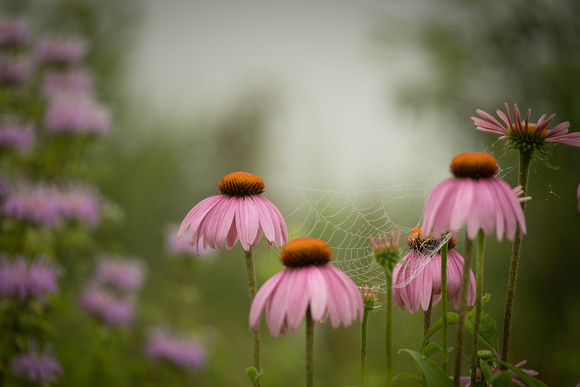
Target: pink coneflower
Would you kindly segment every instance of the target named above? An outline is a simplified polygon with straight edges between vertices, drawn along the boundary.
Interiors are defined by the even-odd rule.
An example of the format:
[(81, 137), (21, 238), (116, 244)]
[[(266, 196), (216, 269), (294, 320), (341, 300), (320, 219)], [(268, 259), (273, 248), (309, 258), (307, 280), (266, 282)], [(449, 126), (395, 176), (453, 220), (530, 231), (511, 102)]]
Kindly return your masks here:
[(146, 350), (147, 357), (154, 359), (168, 362), (182, 368), (200, 370), (205, 366), (206, 360), (206, 354), (205, 347), (197, 340), (175, 336), (161, 330), (154, 333), (147, 343)]
[(47, 385), (56, 380), (58, 376), (63, 374), (62, 368), (58, 361), (46, 353), (40, 353), (35, 347), (37, 346), (31, 346), (32, 348), (27, 352), (22, 353), (16, 356), (11, 362), (10, 367), (15, 375), (26, 378), (31, 381), (40, 383), (42, 385)]
[(499, 168), (494, 157), (490, 153), (461, 153), (454, 157), (450, 166), (451, 171), (454, 176), (445, 180), (437, 185), (430, 194), (426, 202), (423, 226), (423, 230), (432, 230), (433, 236), (437, 238), (448, 231), (455, 235), (461, 227), (465, 224), (468, 238), (472, 241), (481, 228), (487, 236), (492, 234), (495, 227), (498, 240), (502, 240), (504, 232), (509, 240), (513, 240), (518, 223), (521, 231), (525, 235), (526, 229), (524, 217), (518, 198), (506, 182), (499, 178), (495, 177)]
[[(406, 307), (413, 315), (421, 307), (426, 311), (441, 300), (441, 257), (439, 251), (432, 251), (440, 245), (440, 241), (431, 237), (422, 237), (422, 227), (420, 226), (411, 231), (407, 240), (407, 244), (411, 250), (397, 265), (393, 271), (393, 300), (403, 311)], [(449, 249), (447, 257), (447, 300), (455, 299), (455, 309), (459, 306), (461, 291), (461, 282), (464, 263), (463, 257), (454, 250), (455, 240), (451, 237), (447, 243)], [(467, 299), (468, 305), (473, 305), (475, 301), (475, 277), (471, 270)]]
[(0, 17), (0, 47), (8, 48), (15, 47), (19, 47), (23, 46), (27, 43), (28, 37), (28, 27), (26, 21), (23, 19), (19, 19), (8, 17)]
[(83, 94), (75, 95), (62, 95), (51, 99), (45, 114), (44, 123), (48, 131), (55, 134), (83, 134), (102, 135), (107, 133), (111, 127), (111, 117), (109, 111), (95, 101), (88, 95)]
[(34, 133), (32, 129), (32, 125), (23, 125), (17, 117), (5, 117), (0, 123), (0, 148), (13, 149), (20, 151), (25, 151), (29, 149), (35, 138)]
[(133, 323), (134, 317), (134, 311), (133, 304), (128, 300), (120, 299), (114, 296), (105, 290), (93, 286), (89, 286), (79, 299), (79, 308), (87, 312), (108, 325), (113, 325), (129, 326)]
[(198, 204), (187, 214), (178, 231), (178, 238), (189, 226), (190, 230), (189, 243), (199, 251), (200, 247), (207, 247), (219, 249), (225, 245), (228, 250), (232, 248), (238, 240), (246, 252), (256, 245), (264, 234), (270, 246), (274, 245), (280, 248), (287, 240), (287, 229), (284, 219), (276, 207), (260, 194), (264, 191), (264, 184), (261, 178), (255, 175), (243, 172), (234, 172), (225, 176), (222, 180), (219, 187), (221, 194), (207, 198)]
[(498, 109), (496, 113), (504, 124), (501, 123), (489, 114), (479, 109), (475, 112), (482, 118), (471, 117), (478, 130), (489, 133), (500, 135), (500, 140), (508, 140), (509, 148), (524, 151), (544, 150), (547, 143), (558, 143), (573, 146), (580, 147), (580, 132), (567, 133), (570, 126), (569, 122), (563, 122), (551, 129), (546, 129), (555, 116), (553, 113), (547, 120), (545, 114), (541, 116), (537, 123), (529, 123), (531, 109), (528, 109), (526, 116), (523, 120), (516, 103), (514, 105), (512, 118), (507, 103), (504, 103), (505, 113)]
[(281, 333), (286, 333), (287, 329), (293, 333), (297, 331), (308, 310), (315, 322), (325, 321), (329, 314), (332, 326), (336, 328), (342, 323), (345, 327), (351, 325), (359, 315), (361, 322), (364, 310), (361, 296), (357, 287), (348, 276), (333, 266), (328, 264), (332, 259), (332, 253), (330, 247), (323, 240), (312, 238), (303, 238), (294, 240), (286, 244), (280, 253), (280, 260), (287, 267), (269, 279), (259, 290), (252, 304), (249, 319), (250, 329), (254, 330), (258, 327), (262, 312), (265, 307), (267, 323), (272, 337), (276, 337)]
[(95, 280), (99, 285), (108, 285), (121, 291), (133, 291), (140, 288), (144, 279), (144, 266), (142, 262), (136, 259), (123, 259), (109, 257), (111, 258), (104, 258), (99, 261), (96, 271)]
[(37, 53), (38, 61), (43, 64), (66, 65), (74, 65), (80, 62), (85, 57), (87, 49), (86, 41), (72, 37), (49, 37), (42, 40), (37, 47)]

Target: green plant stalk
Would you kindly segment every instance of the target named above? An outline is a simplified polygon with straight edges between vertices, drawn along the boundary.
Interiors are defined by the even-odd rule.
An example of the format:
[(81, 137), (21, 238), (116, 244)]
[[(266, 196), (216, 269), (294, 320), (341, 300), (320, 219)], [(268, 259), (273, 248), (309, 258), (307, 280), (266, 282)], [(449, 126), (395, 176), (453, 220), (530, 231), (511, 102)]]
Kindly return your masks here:
[(306, 383), (307, 387), (313, 387), (314, 385), (313, 358), (314, 356), (314, 325), (311, 313), (309, 307), (306, 314), (306, 379)]
[[(257, 292), (257, 284), (253, 256), (251, 246), (248, 252), (244, 250), (245, 254), (246, 262), (250, 300), (250, 305), (254, 299)], [(253, 340), (254, 363), (254, 367), (257, 372), (261, 372), (260, 363), (260, 326), (258, 323), (258, 327), (252, 332)], [(254, 381), (254, 387), (259, 387), (260, 385), (259, 381)]]
[(447, 263), (448, 243), (445, 243), (442, 247), (440, 252), (441, 260), (441, 297), (442, 303), (442, 347), (443, 351), (442, 356), (442, 368), (446, 374), (447, 373), (448, 359), (448, 340), (447, 301)]
[(476, 377), (478, 350), (479, 335), (482, 307), (482, 297), (484, 262), (484, 258), (485, 236), (484, 231), (480, 229), (477, 236), (476, 255), (476, 287), (475, 310), (473, 334), (473, 341), (471, 359), (471, 385), (476, 386)]
[(432, 307), (432, 296), (427, 310), (425, 312), (424, 310), (423, 319), (423, 336), (425, 336), (431, 325)]
[[(511, 335), (511, 327), (513, 307), (517, 277), (521, 249), (522, 237), (519, 222), (516, 226), (515, 236), (512, 247), (512, 251), (508, 281), (504, 314), (501, 359), (505, 362), (509, 362), (509, 355)], [(518, 184), (522, 186), (523, 196), (527, 195), (528, 187), (529, 168), (534, 154), (529, 151), (520, 151), (520, 160)], [(526, 206), (526, 202), (521, 202), (522, 212), (525, 214)], [(500, 368), (505, 370), (507, 368), (503, 364)]]
[(362, 325), (361, 330), (361, 387), (364, 387), (365, 383), (366, 369), (367, 347), (368, 320), (369, 311), (365, 306)]
[(392, 351), (392, 273), (387, 270), (386, 273), (386, 343), (386, 375), (387, 379), (386, 382), (386, 386), (391, 386), (391, 382), (393, 374)]
[(456, 341), (457, 349), (455, 360), (454, 377), (454, 387), (460, 387), (459, 381), (460, 382), (462, 363), (463, 350), (464, 328), (466, 313), (467, 295), (470, 273), (471, 259), (472, 253), (473, 241), (466, 237), (465, 242), (464, 265), (462, 277), (460, 308), (459, 306), (458, 316), (457, 343)]

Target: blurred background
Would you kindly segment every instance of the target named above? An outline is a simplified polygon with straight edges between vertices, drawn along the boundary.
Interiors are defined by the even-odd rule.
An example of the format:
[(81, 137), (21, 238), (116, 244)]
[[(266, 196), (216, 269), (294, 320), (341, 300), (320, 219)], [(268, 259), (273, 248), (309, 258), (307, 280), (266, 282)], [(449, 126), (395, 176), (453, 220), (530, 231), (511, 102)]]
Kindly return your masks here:
[[(503, 176), (513, 187), (517, 180), (517, 154), (506, 154), (495, 136), (476, 131), (470, 118), (478, 108), (493, 114), (505, 102), (532, 109), (532, 120), (556, 112), (555, 123), (569, 121), (574, 132), (580, 119), (580, 36), (577, 25), (580, 7), (576, 1), (435, 1), (291, 2), (147, 0), (2, 1), (2, 14), (27, 19), (32, 40), (50, 34), (81, 36), (88, 42), (86, 64), (95, 76), (94, 91), (111, 112), (112, 130), (88, 148), (85, 174), (114, 208), (114, 221), (103, 222), (93, 234), (95, 244), (64, 268), (56, 310), (46, 317), (53, 327), (50, 342), (65, 372), (56, 385), (173, 385), (248, 386), (244, 370), (251, 365), (251, 338), (247, 325), (249, 302), (241, 246), (200, 257), (168, 248), (179, 222), (196, 203), (216, 193), (221, 177), (232, 171), (248, 171), (265, 179), (265, 195), (287, 217), (290, 236), (320, 236), (321, 231), (296, 209), (305, 203), (304, 192), (370, 194), (372, 201), (382, 200), (394, 205), (382, 207), (391, 219), (381, 223), (387, 231), (407, 231), (419, 223), (429, 189), (446, 177), (450, 158), (463, 151), (486, 151), (495, 154)], [(580, 149), (557, 144), (545, 160), (557, 170), (538, 160), (532, 166), (527, 214), (528, 236), (524, 240), (513, 320), (511, 362), (525, 361), (547, 385), (564, 386), (580, 383), (580, 287), (576, 278), (580, 267), (580, 249), (576, 243), (580, 230), (576, 192), (580, 179)], [(140, 258), (146, 268), (143, 286), (136, 301), (134, 324), (113, 328), (72, 310), (96, 263), (94, 256), (104, 252)], [(359, 331), (356, 326), (334, 330), (322, 323), (316, 330), (315, 378), (318, 386), (357, 385), (359, 380)], [(263, 386), (292, 386), (303, 384), (303, 331), (273, 339), (262, 324)], [(207, 360), (193, 370), (148, 358), (146, 348), (151, 331), (160, 328), (199, 341)], [(487, 239), (484, 292), (493, 294), (485, 309), (501, 327), (511, 244)], [(384, 308), (371, 315), (367, 378), (369, 385), (382, 384)], [(422, 317), (396, 309), (394, 348), (420, 348)], [(258, 284), (281, 269), (276, 253), (262, 243), (256, 249)], [(410, 356), (402, 354), (395, 356), (395, 371), (417, 373)], [(328, 203), (338, 214), (345, 204), (339, 198)]]

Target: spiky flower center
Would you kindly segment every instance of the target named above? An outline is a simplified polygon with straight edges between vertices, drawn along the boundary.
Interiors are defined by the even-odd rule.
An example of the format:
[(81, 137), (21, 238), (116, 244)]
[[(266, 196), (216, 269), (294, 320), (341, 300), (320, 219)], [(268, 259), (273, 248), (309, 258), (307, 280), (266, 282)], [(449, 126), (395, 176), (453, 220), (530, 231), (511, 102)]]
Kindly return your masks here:
[(482, 152), (466, 152), (458, 155), (453, 158), (450, 167), (451, 172), (455, 177), (460, 178), (485, 179), (495, 176), (499, 169), (495, 158), (490, 154)]
[(265, 186), (261, 178), (252, 174), (244, 172), (234, 172), (226, 175), (222, 180), (219, 186), (219, 189), (222, 194), (238, 197), (257, 195), (261, 194), (264, 190)]
[[(407, 244), (412, 250), (417, 252), (422, 255), (437, 253), (441, 247), (441, 243), (440, 239), (434, 238), (433, 239), (431, 231), (427, 237), (422, 236), (422, 225), (413, 229), (410, 233), (407, 239)], [(457, 245), (455, 240), (452, 236), (447, 243), (449, 249), (452, 249)]]
[(300, 238), (288, 242), (283, 248), (280, 254), (280, 260), (286, 267), (293, 268), (309, 266), (313, 265), (320, 266), (324, 265), (332, 260), (332, 251), (325, 241), (314, 238)]
[(529, 123), (526, 125), (524, 121), (520, 125), (513, 123), (510, 128), (509, 133), (510, 136), (514, 136), (519, 138), (523, 138), (544, 139), (548, 132), (547, 128), (545, 126), (538, 134), (536, 132), (538, 125), (534, 123)]

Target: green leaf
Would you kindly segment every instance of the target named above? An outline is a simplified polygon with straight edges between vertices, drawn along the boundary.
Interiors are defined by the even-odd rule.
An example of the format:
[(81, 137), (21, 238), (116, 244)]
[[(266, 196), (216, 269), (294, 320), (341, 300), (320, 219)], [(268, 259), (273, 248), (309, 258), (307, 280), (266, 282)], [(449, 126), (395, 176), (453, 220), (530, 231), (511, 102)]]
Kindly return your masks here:
[(497, 359), (492, 359), (491, 361), (505, 366), (519, 377), (522, 382), (531, 387), (547, 387), (546, 384), (530, 375), (527, 374), (519, 368), (514, 366), (510, 364)]
[(258, 382), (263, 373), (263, 370), (262, 370), (258, 372), (255, 367), (250, 367), (246, 369), (246, 372), (248, 377), (252, 383), (254, 383)]
[(402, 379), (412, 381), (420, 384), (427, 385), (427, 384), (426, 380), (416, 375), (410, 374), (397, 374), (394, 379)]
[[(440, 330), (441, 330), (443, 325), (442, 320), (442, 318), (439, 318), (429, 329), (425, 335), (424, 338), (422, 345), (422, 348), (426, 346), (431, 337)], [(449, 326), (457, 323), (458, 319), (458, 315), (454, 313), (448, 311), (447, 316), (447, 325)]]
[(429, 356), (438, 352), (443, 352), (443, 350), (439, 344), (435, 343), (430, 343), (421, 349), (421, 354), (425, 356)]
[[(492, 348), (497, 350), (499, 346), (499, 339), (497, 331), (497, 327), (495, 321), (488, 315), (482, 310), (479, 333), (480, 341)], [(466, 315), (465, 327), (472, 335), (474, 330), (475, 314), (475, 307)], [(490, 294), (486, 294), (482, 304), (482, 308), (490, 299)]]
[(480, 366), (482, 373), (486, 381), (494, 387), (511, 387), (513, 378), (513, 373), (506, 371), (499, 372), (494, 374), (491, 369), (489, 365), (486, 361), (481, 361)]
[(440, 387), (453, 386), (453, 382), (442, 369), (437, 366), (434, 362), (425, 356), (415, 351), (407, 349), (402, 349), (398, 352), (406, 352), (410, 354), (421, 371), (424, 375), (428, 386), (435, 386)]

